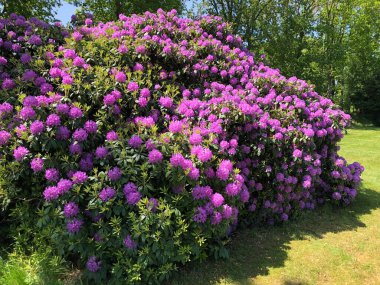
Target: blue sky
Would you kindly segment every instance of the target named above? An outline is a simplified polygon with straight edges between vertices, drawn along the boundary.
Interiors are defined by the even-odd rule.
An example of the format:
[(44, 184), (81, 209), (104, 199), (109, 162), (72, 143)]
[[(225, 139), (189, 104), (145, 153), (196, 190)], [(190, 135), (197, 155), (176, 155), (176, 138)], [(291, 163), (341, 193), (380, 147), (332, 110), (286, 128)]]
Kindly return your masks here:
[(62, 21), (63, 24), (67, 24), (70, 20), (72, 15), (75, 13), (76, 7), (63, 1), (63, 5), (59, 8), (57, 10), (56, 18), (61, 21)]

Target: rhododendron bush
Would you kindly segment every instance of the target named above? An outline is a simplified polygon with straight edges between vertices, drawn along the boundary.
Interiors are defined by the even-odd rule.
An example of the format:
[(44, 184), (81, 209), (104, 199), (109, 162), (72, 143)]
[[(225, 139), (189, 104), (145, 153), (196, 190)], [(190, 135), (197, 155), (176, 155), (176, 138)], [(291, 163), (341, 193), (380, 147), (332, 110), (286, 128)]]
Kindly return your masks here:
[(159, 282), (180, 264), (214, 255), (226, 256), (224, 246), (228, 237), (238, 224), (281, 222), (327, 201), (341, 205), (348, 204), (355, 198), (363, 169), (358, 163), (349, 164), (337, 154), (339, 149), (337, 145), (350, 118), (331, 101), (317, 94), (311, 85), (294, 77), (286, 78), (277, 70), (266, 66), (245, 48), (240, 37), (231, 34), (230, 26), (217, 17), (206, 16), (198, 20), (180, 19), (175, 11), (167, 12), (159, 11), (155, 14), (148, 12), (140, 16), (120, 16), (120, 21), (95, 24), (90, 17), (72, 31), (67, 32), (58, 26), (50, 26), (33, 19), (28, 21), (18, 16), (1, 20), (0, 63), (0, 151), (3, 179), (9, 182), (8, 195), (18, 203), (28, 203), (29, 211), (35, 213), (34, 226), (47, 236), (59, 252), (86, 268), (84, 277), (100, 281), (125, 280), (126, 284)]

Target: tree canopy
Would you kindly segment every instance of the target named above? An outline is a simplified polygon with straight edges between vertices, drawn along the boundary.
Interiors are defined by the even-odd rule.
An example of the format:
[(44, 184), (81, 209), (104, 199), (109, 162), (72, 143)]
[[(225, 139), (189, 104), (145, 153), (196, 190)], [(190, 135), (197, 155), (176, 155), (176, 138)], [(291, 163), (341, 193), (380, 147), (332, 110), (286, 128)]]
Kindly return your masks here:
[(372, 88), (376, 81), (380, 59), (380, 39), (379, 35), (380, 27), (380, 1), (376, 0), (200, 0), (194, 14), (217, 14), (232, 24), (235, 32), (241, 34), (246, 45), (249, 49), (257, 53), (263, 53), (267, 55), (267, 61), (273, 66), (277, 66), (287, 77), (295, 74), (298, 78), (303, 78), (316, 85), (316, 90), (340, 104), (347, 111), (357, 110), (363, 113), (371, 104), (372, 116), (380, 117), (380, 106), (375, 103), (380, 95), (378, 89)]
[(54, 9), (61, 5), (61, 0), (0, 0), (0, 16), (4, 18), (8, 17), (10, 14), (15, 13), (23, 16), (27, 18), (34, 17), (44, 20), (53, 20), (55, 15)]
[(82, 8), (83, 10), (91, 12), (97, 20), (102, 21), (110, 21), (118, 19), (119, 14), (129, 15), (134, 13), (139, 14), (149, 11), (153, 12), (160, 8), (167, 10), (175, 9), (179, 12), (181, 12), (183, 8), (183, 0), (147, 0), (143, 1), (139, 0), (130, 0), (126, 1), (120, 0), (111, 0), (113, 1), (105, 0), (68, 0), (68, 2)]

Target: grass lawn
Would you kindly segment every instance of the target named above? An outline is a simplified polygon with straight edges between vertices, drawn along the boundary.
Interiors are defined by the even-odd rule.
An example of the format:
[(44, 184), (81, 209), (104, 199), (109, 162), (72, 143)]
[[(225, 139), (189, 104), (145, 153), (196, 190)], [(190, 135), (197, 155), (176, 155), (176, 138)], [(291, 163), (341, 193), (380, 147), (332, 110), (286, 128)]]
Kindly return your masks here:
[[(340, 153), (350, 162), (358, 161), (364, 165), (366, 169), (363, 175), (363, 185), (356, 201), (349, 207), (342, 209), (327, 205), (319, 208), (313, 212), (304, 213), (300, 218), (291, 221), (281, 226), (253, 228), (237, 232), (230, 245), (230, 258), (226, 260), (208, 261), (201, 264), (190, 264), (181, 269), (166, 285), (215, 285), (219, 284), (231, 285), (270, 284), (295, 285), (318, 284), (367, 284), (380, 284), (380, 137), (380, 129), (372, 128), (358, 128), (350, 130), (341, 144), (342, 148)], [(47, 267), (42, 260), (33, 265), (33, 256), (28, 260), (15, 260), (13, 265), (10, 261), (6, 264), (0, 260), (0, 285), (40, 284), (63, 284), (55, 280), (45, 281), (52, 275), (71, 276), (60, 271), (60, 260), (53, 260)], [(33, 279), (32, 283), (24, 281)], [(39, 270), (38, 265), (44, 267)]]
[(341, 143), (341, 149), (340, 154), (350, 162), (357, 161), (364, 165), (363, 184), (356, 201), (349, 207), (342, 209), (338, 209), (328, 205), (319, 208), (283, 225), (270, 228), (255, 228), (238, 232), (232, 241), (230, 247), (230, 259), (226, 260), (211, 261), (184, 267), (168, 284), (173, 285), (192, 285), (221, 284), (225, 285), (278, 284), (288, 285), (325, 284), (380, 284), (380, 129), (372, 128), (358, 128), (350, 130)]

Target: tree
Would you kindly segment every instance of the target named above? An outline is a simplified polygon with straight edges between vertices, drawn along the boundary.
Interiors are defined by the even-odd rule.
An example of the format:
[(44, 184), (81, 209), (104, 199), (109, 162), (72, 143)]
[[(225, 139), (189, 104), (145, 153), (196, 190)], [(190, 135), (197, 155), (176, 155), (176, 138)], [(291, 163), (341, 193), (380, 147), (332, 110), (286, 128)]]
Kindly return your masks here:
[(195, 14), (214, 14), (220, 16), (232, 24), (235, 32), (241, 34), (247, 47), (256, 53), (266, 53), (268, 64), (278, 67), (285, 76), (296, 76), (307, 80), (315, 85), (317, 91), (333, 100), (350, 112), (352, 101), (349, 97), (366, 91), (362, 88), (365, 82), (372, 82), (377, 70), (375, 67), (380, 51), (379, 37), (380, 23), (379, 16), (379, 0), (198, 0), (198, 8)]
[(153, 12), (161, 8), (168, 10), (175, 9), (180, 12), (182, 11), (183, 7), (183, 0), (147, 0), (143, 1), (139, 0), (95, 0), (68, 0), (68, 2), (80, 7), (84, 10), (90, 12), (94, 15), (96, 20), (103, 21), (110, 21), (117, 20), (120, 13), (121, 14), (130, 15), (134, 13), (139, 14), (149, 11)]
[(351, 106), (356, 115), (356, 119), (374, 123), (376, 125), (380, 126), (380, 19), (378, 15), (380, 14), (380, 1), (364, 0), (360, 8), (355, 11), (355, 17), (350, 34), (345, 71), (345, 82), (344, 86), (345, 100), (345, 105)]
[(55, 14), (54, 10), (61, 5), (61, 0), (0, 0), (0, 16), (4, 18), (8, 17), (10, 14), (15, 13), (23, 16), (27, 18), (34, 17), (44, 20), (48, 21), (54, 19)]

